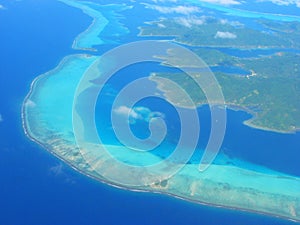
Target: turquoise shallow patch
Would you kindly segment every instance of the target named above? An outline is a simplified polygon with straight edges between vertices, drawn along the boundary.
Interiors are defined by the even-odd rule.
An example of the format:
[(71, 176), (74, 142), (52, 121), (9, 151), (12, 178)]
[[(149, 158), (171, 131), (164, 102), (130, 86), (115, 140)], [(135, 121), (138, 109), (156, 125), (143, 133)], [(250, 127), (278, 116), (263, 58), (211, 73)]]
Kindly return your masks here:
[[(168, 179), (163, 179), (151, 184), (145, 181), (145, 185), (138, 186), (122, 185), (113, 182), (98, 172), (105, 170), (107, 174), (120, 174), (120, 168), (113, 163), (110, 158), (98, 151), (100, 146), (96, 143), (90, 142), (85, 147), (90, 151), (83, 151), (76, 143), (73, 131), (72, 116), (74, 94), (82, 76), (98, 57), (91, 55), (77, 55), (65, 57), (58, 67), (35, 79), (32, 85), (31, 91), (23, 103), (23, 121), (26, 132), (29, 137), (43, 146), (49, 151), (83, 174), (93, 178), (122, 188), (161, 193), (172, 195), (195, 202), (268, 214), (293, 220), (300, 221), (300, 178), (294, 177), (269, 170), (263, 171), (260, 166), (252, 165), (243, 168), (230, 165), (212, 165), (203, 172), (199, 172), (197, 164), (187, 164), (176, 174)], [(62, 1), (68, 5), (82, 9), (87, 14), (94, 18), (94, 23), (87, 31), (78, 36), (73, 47), (81, 49), (88, 49), (103, 43), (99, 35), (106, 25), (107, 21), (102, 14), (81, 2), (66, 0)], [(126, 147), (115, 145), (104, 145), (107, 150), (121, 158), (134, 162), (140, 160), (141, 154), (128, 154)], [(153, 154), (147, 153), (142, 156), (144, 161), (153, 162), (160, 159)], [(143, 174), (136, 174), (134, 169), (127, 179), (139, 179)]]

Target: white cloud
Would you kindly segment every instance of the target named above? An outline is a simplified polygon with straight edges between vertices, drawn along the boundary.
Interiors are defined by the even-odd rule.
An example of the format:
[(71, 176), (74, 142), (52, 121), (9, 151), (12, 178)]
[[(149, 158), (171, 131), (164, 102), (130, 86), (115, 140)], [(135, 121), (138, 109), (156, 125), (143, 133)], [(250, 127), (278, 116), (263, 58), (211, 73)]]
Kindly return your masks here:
[(295, 6), (300, 7), (300, 0), (258, 0), (258, 2), (264, 2), (268, 1), (278, 5), (282, 5), (286, 6), (291, 5), (297, 5)]
[(215, 36), (215, 38), (228, 39), (234, 39), (238, 37), (234, 34), (229, 32), (226, 32), (218, 31)]
[(115, 109), (114, 108), (114, 113), (116, 113), (120, 115), (127, 116), (131, 117), (130, 118), (136, 119), (138, 118), (138, 114), (133, 110), (130, 110), (132, 109), (126, 106), (121, 106), (119, 107)]
[[(256, 0), (256, 2), (273, 2), (271, 3), (284, 6), (293, 5), (294, 5), (300, 8), (300, 0)], [(211, 3), (225, 5), (238, 5), (243, 3), (245, 1), (241, 0), (199, 0), (201, 1)]]
[(1, 114), (0, 115), (0, 122), (3, 122), (3, 118)]
[(223, 25), (230, 25), (236, 27), (240, 27), (245, 25), (243, 24), (238, 21), (230, 21), (226, 19), (220, 19), (220, 23)]
[(149, 8), (157, 11), (164, 14), (168, 14), (173, 13), (182, 14), (186, 15), (202, 11), (198, 7), (192, 6), (183, 6), (181, 5), (172, 7), (162, 6), (147, 4), (145, 4), (146, 8)]
[(0, 10), (2, 9), (6, 9), (5, 8), (4, 6), (0, 4)]
[(32, 107), (32, 108), (36, 106), (36, 103), (31, 100), (28, 99), (25, 104), (26, 107)]
[(160, 28), (166, 28), (166, 26), (164, 24), (160, 23), (159, 23), (156, 25)]
[(146, 121), (144, 122), (149, 122), (152, 118), (161, 117), (163, 118), (164, 116), (162, 113), (158, 112), (154, 112), (149, 109), (150, 108), (144, 107), (136, 107), (132, 108), (132, 109), (126, 106), (121, 106), (115, 109), (114, 108), (114, 113), (116, 113), (122, 116), (129, 116), (129, 120), (130, 124), (132, 124), (136, 123), (137, 120)]
[(211, 3), (225, 5), (237, 5), (242, 3), (238, 0), (199, 0), (201, 1)]
[(179, 17), (175, 18), (175, 22), (179, 24), (189, 28), (193, 26), (194, 25), (202, 25), (206, 23), (206, 17), (202, 16), (202, 17), (191, 16), (193, 17)]

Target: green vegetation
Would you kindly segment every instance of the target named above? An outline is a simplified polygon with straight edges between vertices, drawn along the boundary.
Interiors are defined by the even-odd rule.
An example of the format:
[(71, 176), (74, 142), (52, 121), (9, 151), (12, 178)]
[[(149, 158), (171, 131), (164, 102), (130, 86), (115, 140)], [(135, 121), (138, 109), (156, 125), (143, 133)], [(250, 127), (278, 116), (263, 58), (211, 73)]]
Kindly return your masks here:
[(247, 70), (253, 70), (257, 74), (262, 77), (269, 78), (279, 78), (279, 77), (287, 79), (295, 79), (300, 78), (300, 54), (280, 52), (276, 54), (268, 57), (262, 57), (255, 59), (247, 59), (239, 60), (239, 66)]
[[(152, 22), (150, 26), (142, 28), (140, 35), (147, 36), (170, 36), (175, 37), (175, 41), (189, 45), (195, 53), (199, 55), (209, 66), (214, 66), (233, 67), (249, 71), (249, 75), (233, 74), (229, 74), (223, 71), (215, 72), (216, 77), (222, 89), (226, 103), (231, 108), (244, 110), (252, 114), (253, 118), (246, 122), (247, 125), (262, 129), (280, 132), (293, 132), (300, 129), (300, 56), (297, 50), (291, 51), (300, 47), (299, 43), (300, 33), (300, 23), (296, 22), (281, 22), (259, 21), (259, 23), (269, 29), (269, 32), (263, 32), (240, 26), (235, 26), (228, 24), (221, 24), (215, 19), (211, 19), (207, 22), (201, 25), (185, 26), (180, 24), (174, 20), (169, 19), (165, 19), (158, 22)], [(181, 96), (177, 96), (166, 84), (163, 84), (159, 77), (164, 77), (173, 80), (182, 86), (191, 96), (194, 101), (200, 106), (207, 103), (205, 96), (195, 82), (185, 74), (163, 73), (155, 73), (150, 79), (157, 82), (160, 89), (164, 91), (169, 100), (178, 105), (188, 107)], [(274, 54), (266, 56), (259, 56), (248, 58), (241, 58), (221, 52), (217, 47), (223, 47), (245, 49), (274, 49)], [(164, 59), (166, 63), (171, 62), (181, 67), (196, 67), (195, 63), (184, 60), (184, 57), (178, 57), (170, 51), (170, 56)], [(230, 38), (216, 38), (217, 31), (228, 32), (235, 35)]]
[[(222, 23), (215, 19), (211, 19), (200, 25), (192, 25), (188, 26), (183, 24), (177, 19), (162, 19), (164, 20), (148, 23), (152, 25), (140, 28), (140, 36), (169, 36), (174, 37), (174, 40), (180, 43), (195, 46), (229, 47), (234, 48), (252, 49), (255, 48), (295, 48), (300, 49), (300, 42), (298, 41), (300, 32), (300, 26), (298, 22), (290, 23), (278, 23), (280, 26), (279, 30), (274, 29), (276, 22), (269, 23), (262, 21), (263, 26), (267, 27), (271, 30), (268, 32), (262, 32), (259, 30), (252, 29), (242, 26), (234, 26), (229, 23), (227, 24)], [(219, 32), (226, 32), (232, 34), (233, 36), (218, 37), (216, 34)]]
[(236, 57), (230, 56), (219, 51), (214, 49), (198, 48), (193, 50), (196, 54), (200, 56), (203, 61), (210, 66), (227, 65), (235, 65), (239, 64), (239, 62)]
[[(296, 221), (300, 222), (300, 179), (294, 176), (290, 176), (249, 163), (244, 164), (233, 158), (231, 165), (226, 162), (211, 165), (207, 170), (199, 173), (199, 165), (191, 163), (185, 164), (181, 170), (166, 178), (149, 167), (142, 167), (142, 172), (134, 166), (125, 172), (123, 163), (117, 163), (113, 156), (125, 162), (149, 162), (150, 158), (158, 162), (162, 159), (148, 151), (132, 151), (123, 145), (104, 145), (95, 141), (89, 130), (95, 128), (88, 123), (84, 123), (83, 117), (90, 108), (82, 94), (88, 90), (94, 90), (95, 84), (92, 79), (84, 83), (83, 88), (77, 85), (88, 68), (96, 78), (101, 79), (101, 69), (97, 63), (97, 69), (89, 67), (99, 59), (95, 55), (70, 55), (61, 62), (59, 66), (34, 80), (30, 92), (24, 101), (22, 113), (23, 126), (28, 137), (41, 145), (53, 154), (81, 173), (96, 180), (118, 187), (138, 191), (145, 191), (163, 193), (199, 203), (222, 207), (244, 210), (261, 213)], [(243, 108), (256, 116), (251, 125), (279, 131), (290, 131), (300, 127), (299, 98), (300, 88), (299, 63), (299, 55), (282, 53), (271, 56), (245, 59), (231, 56), (221, 52), (216, 49), (194, 47), (195, 52), (211, 66), (233, 66), (251, 71), (248, 76), (235, 75), (222, 72), (216, 72), (216, 77), (221, 85), (227, 102), (232, 107)], [(184, 98), (180, 98), (166, 83), (159, 80), (160, 76), (166, 77), (180, 84), (191, 96), (198, 105), (206, 104), (205, 95), (192, 79), (183, 74), (166, 73), (162, 74), (153, 73), (150, 79), (156, 81), (169, 99), (180, 105), (185, 106)], [(183, 55), (176, 56), (175, 52), (170, 49), (169, 56), (163, 58), (166, 66), (170, 62), (181, 67), (194, 67), (199, 66)], [(99, 32), (87, 32), (76, 39), (80, 44), (83, 37), (85, 45), (98, 40), (94, 35), (98, 36)], [(193, 37), (181, 37), (182, 31), (186, 31), (192, 34), (192, 30), (174, 29), (175, 24), (167, 31), (172, 31), (179, 41), (182, 38), (188, 41)], [(76, 3), (76, 7), (96, 19), (93, 9), (88, 8), (84, 5)], [(214, 44), (236, 45), (247, 42), (244, 40), (235, 42), (231, 39), (220, 43), (216, 39)], [(96, 23), (92, 28), (98, 30), (103, 24)], [(166, 169), (172, 168), (175, 162), (168, 162)], [(155, 182), (149, 182), (149, 176), (158, 178)], [(75, 132), (83, 133), (83, 137), (79, 139)], [(204, 43), (208, 40), (195, 40), (194, 42)], [(136, 157), (137, 152), (142, 153), (144, 157)], [(140, 185), (134, 185), (133, 181), (141, 181)], [(194, 76), (206, 76), (203, 72)], [(70, 3), (74, 6), (73, 1), (62, 0)], [(272, 41), (264, 43), (267, 47)], [(244, 32), (239, 25), (239, 31)], [(209, 88), (211, 83), (205, 83)], [(84, 145), (78, 144), (84, 140)], [(244, 35), (249, 39), (255, 38)], [(281, 38), (276, 38), (275, 43)], [(161, 34), (158, 29), (157, 35)], [(257, 41), (253, 39), (252, 44)]]
[(300, 44), (299, 40), (300, 32), (300, 23), (298, 22), (282, 22), (264, 21), (260, 21), (260, 23), (269, 29), (276, 33), (276, 35), (280, 37), (286, 44), (288, 46), (290, 46), (290, 48), (299, 49)]

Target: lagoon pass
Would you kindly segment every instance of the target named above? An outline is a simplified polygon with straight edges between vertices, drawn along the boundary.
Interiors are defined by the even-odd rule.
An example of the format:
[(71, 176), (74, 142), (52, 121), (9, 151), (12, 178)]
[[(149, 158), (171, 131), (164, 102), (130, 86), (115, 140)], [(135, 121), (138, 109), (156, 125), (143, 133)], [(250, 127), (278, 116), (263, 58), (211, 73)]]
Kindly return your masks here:
[[(264, 14), (230, 9), (203, 2), (180, 6), (180, 2), (160, 6), (152, 2), (133, 2), (129, 4), (99, 4), (91, 2), (68, 0), (61, 0), (61, 2), (82, 11), (93, 19), (92, 24), (74, 39), (73, 48), (80, 53), (66, 56), (56, 68), (38, 77), (33, 81), (30, 92), (24, 101), (23, 108), (23, 125), (28, 137), (84, 175), (117, 187), (131, 190), (163, 193), (198, 203), (259, 213), (300, 222), (300, 178), (248, 163), (238, 166), (225, 160), (211, 165), (206, 170), (199, 172), (199, 164), (187, 163), (181, 166), (177, 173), (165, 177), (158, 174), (154, 183), (141, 179), (143, 172), (137, 173), (136, 169), (128, 170), (126, 174), (121, 173), (122, 167), (101, 150), (104, 146), (110, 154), (129, 162), (152, 163), (163, 159), (157, 155), (147, 152), (133, 154), (128, 152), (126, 147), (121, 145), (105, 144), (101, 146), (85, 133), (85, 143), (78, 146), (78, 139), (74, 131), (74, 101), (82, 76), (91, 70), (99, 58), (103, 46), (115, 46), (131, 41), (144, 40), (156, 38), (173, 41), (180, 44), (190, 46), (210, 67), (214, 67), (216, 76), (223, 89), (226, 103), (228, 107), (241, 109), (251, 113), (255, 118), (245, 123), (253, 128), (286, 133), (296, 132), (300, 126), (300, 107), (296, 97), (300, 95), (299, 70), (299, 44), (296, 40), (300, 37), (300, 18), (295, 16), (288, 17), (272, 14)], [(170, 102), (184, 108), (189, 108), (182, 99), (164, 85), (161, 78), (168, 78), (188, 89), (193, 85), (183, 76), (169, 72), (150, 74), (149, 79), (155, 82), (158, 88)], [(221, 50), (228, 47), (248, 51), (266, 49), (265, 57), (258, 56), (244, 57), (230, 55)], [(150, 12), (148, 17), (145, 12), (145, 18), (139, 17), (140, 27), (131, 27), (121, 21), (124, 15), (134, 14), (141, 11)], [(176, 61), (167, 51), (165, 55), (154, 56), (161, 59), (168, 65), (171, 61), (183, 69), (190, 62)], [(259, 32), (251, 26), (246, 26), (244, 21), (259, 18), (258, 25), (269, 31)], [(207, 103), (202, 96), (193, 91), (192, 99), (197, 102), (197, 107)], [(75, 107), (78, 112), (88, 112), (84, 100), (78, 100)], [(284, 78), (288, 92), (282, 93), (276, 89)], [(235, 13), (243, 15), (241, 21), (231, 21), (227, 17)], [(215, 10), (225, 17), (209, 16), (204, 14)], [(264, 87), (266, 83), (273, 85), (272, 93), (267, 93)], [(232, 72), (224, 71), (221, 67), (228, 64)], [(285, 76), (280, 72), (277, 76), (277, 71), (282, 69), (283, 64)], [(128, 183), (114, 182), (120, 178)], [(248, 35), (256, 35), (256, 39), (250, 39)], [(91, 82), (90, 87), (100, 84)], [(139, 180), (139, 185), (134, 184), (134, 180)], [(272, 36), (277, 30), (280, 35)], [(280, 60), (286, 62), (277, 66)], [(177, 162), (170, 162), (166, 168), (172, 164)]]

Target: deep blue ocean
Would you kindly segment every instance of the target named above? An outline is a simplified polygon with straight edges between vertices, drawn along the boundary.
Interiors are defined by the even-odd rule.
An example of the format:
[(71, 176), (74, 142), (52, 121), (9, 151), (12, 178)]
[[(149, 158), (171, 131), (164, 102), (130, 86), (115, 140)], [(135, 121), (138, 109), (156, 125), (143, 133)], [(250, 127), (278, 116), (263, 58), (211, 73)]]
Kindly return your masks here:
[[(29, 90), (31, 81), (38, 75), (46, 72), (55, 67), (64, 56), (75, 53), (71, 48), (74, 38), (90, 24), (91, 19), (77, 10), (53, 0), (36, 0), (14, 1), (0, 0), (7, 9), (0, 10), (0, 113), (3, 119), (0, 123), (0, 225), (64, 225), (69, 224), (80, 225), (132, 225), (136, 224), (151, 225), (187, 224), (256, 225), (263, 224), (286, 225), (294, 223), (259, 215), (209, 207), (187, 202), (163, 195), (148, 193), (139, 193), (117, 189), (95, 181), (76, 172), (26, 137), (23, 131), (21, 120), (21, 110), (22, 102)], [(229, 111), (229, 125), (224, 144), (226, 154), (253, 162), (263, 164), (274, 169), (300, 176), (299, 163), (299, 154), (296, 150), (299, 145), (300, 135), (286, 135), (256, 130), (242, 125), (242, 121), (250, 117), (247, 113)], [(208, 109), (203, 108), (200, 113), (206, 114)], [(258, 150), (265, 149), (264, 153)]]

